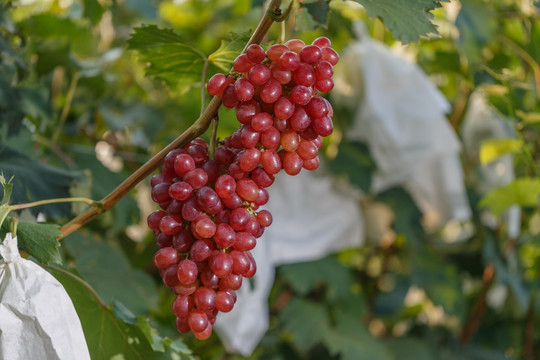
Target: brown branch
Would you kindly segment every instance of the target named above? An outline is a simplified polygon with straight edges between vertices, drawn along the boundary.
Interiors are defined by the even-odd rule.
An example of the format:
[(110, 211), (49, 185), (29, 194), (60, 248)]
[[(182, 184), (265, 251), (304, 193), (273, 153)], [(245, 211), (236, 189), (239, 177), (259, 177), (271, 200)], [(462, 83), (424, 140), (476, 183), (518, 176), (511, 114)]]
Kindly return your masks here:
[(479, 327), (487, 306), (486, 300), (487, 294), (492, 284), (494, 275), (494, 264), (488, 264), (484, 271), (482, 288), (473, 308), (470, 313), (460, 335), (460, 341), (464, 344), (468, 342), (476, 332)]
[[(156, 169), (167, 154), (173, 149), (187, 145), (192, 140), (203, 133), (207, 130), (212, 120), (218, 111), (221, 104), (221, 98), (214, 97), (200, 116), (189, 128), (127, 178), (116, 188), (113, 191), (100, 201), (101, 207), (93, 207), (87, 210), (64, 225), (60, 228), (62, 238), (70, 234), (111, 208), (136, 185)], [(280, 8), (281, 0), (272, 0), (265, 13), (244, 49), (245, 50), (250, 45), (256, 43), (260, 43), (268, 31), (273, 22), (282, 20), (282, 13)]]
[(459, 93), (455, 101), (452, 111), (449, 116), (449, 121), (452, 127), (457, 131), (460, 125), (463, 118), (469, 102), (471, 93), (471, 89), (466, 80), (461, 80), (459, 88)]
[[(486, 266), (484, 273), (482, 288), (473, 308), (470, 313), (463, 327), (460, 337), (460, 339), (463, 344), (467, 343), (478, 329), (486, 309), (486, 300), (487, 294), (492, 284), (494, 275), (494, 265), (491, 263)], [(508, 238), (504, 245), (502, 252), (503, 256), (507, 258), (513, 253), (517, 244), (517, 240), (516, 236), (511, 238)]]

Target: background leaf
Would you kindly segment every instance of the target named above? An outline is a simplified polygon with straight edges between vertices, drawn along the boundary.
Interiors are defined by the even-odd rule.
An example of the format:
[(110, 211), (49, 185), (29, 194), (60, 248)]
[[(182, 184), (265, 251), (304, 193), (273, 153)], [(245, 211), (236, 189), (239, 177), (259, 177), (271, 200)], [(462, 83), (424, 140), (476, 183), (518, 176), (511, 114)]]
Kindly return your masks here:
[(461, 3), (461, 8), (456, 19), (456, 25), (459, 30), (459, 45), (461, 49), (467, 56), (470, 60), (476, 60), (481, 56), (480, 52), (484, 44), (492, 38), (495, 30), (495, 18), (491, 7), (483, 2), (478, 0), (466, 0)]
[[(26, 155), (16, 150), (6, 147), (0, 146), (0, 169), (6, 178), (10, 179), (13, 175), (12, 185), (13, 183), (12, 203), (17, 204), (47, 199), (69, 197), (69, 189), (73, 182), (80, 177), (79, 173), (67, 171), (49, 166)], [(71, 215), (70, 204), (51, 204), (30, 208), (30, 211), (34, 214), (42, 212), (50, 216), (67, 216)]]
[(318, 0), (316, 1), (304, 1), (300, 2), (300, 8), (297, 12), (295, 22), (296, 28), (300, 31), (311, 31), (319, 27), (327, 28), (328, 17), (330, 10), (329, 1), (325, 0)]
[(513, 205), (518, 205), (528, 207), (538, 206), (538, 198), (540, 195), (540, 178), (519, 178), (507, 185), (496, 188), (489, 192), (480, 202), (480, 206), (489, 208), (494, 214), (498, 216), (509, 207)]
[[(107, 195), (129, 175), (129, 171), (117, 172), (113, 172), (104, 166), (97, 158), (93, 149), (84, 149), (79, 147), (75, 147), (73, 157), (81, 167), (81, 170), (89, 170), (92, 175), (90, 180), (91, 186), (91, 197), (94, 199), (102, 199)], [(132, 197), (128, 196), (124, 196), (114, 207), (111, 211), (106, 213), (99, 219), (108, 224), (108, 227), (117, 230), (129, 225), (137, 222), (140, 213), (136, 203)]]
[(358, 142), (348, 141), (344, 141), (339, 144), (337, 156), (328, 163), (329, 168), (333, 173), (346, 175), (352, 185), (353, 185), (365, 192), (369, 192), (370, 190), (372, 178), (372, 174), (375, 169), (375, 164), (372, 158), (370, 157), (369, 152), (365, 144)]
[(333, 257), (329, 256), (320, 260), (309, 262), (305, 262), (293, 264), (282, 265), (279, 269), (280, 272), (289, 283), (295, 291), (302, 295), (307, 295), (308, 292), (314, 289), (319, 285), (326, 285), (329, 289), (329, 298), (342, 298), (347, 296), (351, 291), (351, 286), (354, 282), (349, 270), (342, 265)]
[[(63, 285), (72, 300), (81, 322), (92, 360), (109, 360), (119, 355), (126, 359), (156, 360), (171, 359), (171, 349), (166, 347), (166, 351), (160, 352), (154, 351), (145, 334), (137, 325), (130, 324), (116, 318), (111, 310), (102, 308), (92, 293), (85, 286), (68, 275), (53, 269), (53, 274)], [(191, 358), (189, 353), (185, 353), (186, 358)]]
[(157, 300), (157, 291), (154, 281), (145, 273), (139, 269), (134, 269), (130, 264), (122, 251), (106, 243), (101, 243), (91, 236), (86, 236), (76, 233), (64, 239), (62, 243), (75, 260), (74, 266), (87, 282), (92, 285), (106, 304), (110, 304), (115, 300), (119, 301), (136, 315), (148, 313), (150, 309), (156, 306)]
[(329, 325), (329, 320), (324, 307), (319, 304), (296, 298), (293, 298), (287, 305), (287, 307), (281, 312), (280, 316), (285, 323), (284, 330), (291, 333), (294, 343), (302, 351), (306, 352), (318, 342), (322, 341), (326, 330)]
[(334, 328), (324, 334), (325, 343), (331, 352), (341, 354), (341, 360), (370, 360), (374, 359), (383, 360), (392, 360), (391, 354), (381, 341), (372, 336), (360, 319), (351, 316), (345, 312), (336, 311), (335, 317), (336, 325)]
[(521, 149), (523, 145), (523, 141), (519, 139), (490, 139), (482, 142), (480, 150), (480, 162), (484, 165), (489, 163), (497, 159), (501, 156), (508, 153), (518, 153)]

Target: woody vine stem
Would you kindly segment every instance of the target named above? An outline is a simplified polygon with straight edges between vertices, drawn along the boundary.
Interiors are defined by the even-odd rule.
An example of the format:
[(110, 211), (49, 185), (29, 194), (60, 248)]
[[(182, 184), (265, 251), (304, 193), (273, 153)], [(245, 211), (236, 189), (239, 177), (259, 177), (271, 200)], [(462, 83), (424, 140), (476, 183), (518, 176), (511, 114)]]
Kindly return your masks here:
[[(184, 132), (139, 168), (103, 199), (97, 202), (90, 208), (61, 227), (61, 234), (60, 239), (70, 234), (111, 208), (136, 185), (150, 174), (159, 166), (166, 155), (173, 149), (184, 146), (207, 130), (212, 120), (217, 113), (221, 104), (221, 99), (217, 97), (213, 98), (197, 120)], [(274, 22), (280, 22), (286, 19), (292, 7), (293, 2), (292, 0), (284, 14), (281, 9), (281, 0), (272, 0), (254, 32), (245, 47), (244, 50), (251, 44), (259, 44), (262, 40)]]

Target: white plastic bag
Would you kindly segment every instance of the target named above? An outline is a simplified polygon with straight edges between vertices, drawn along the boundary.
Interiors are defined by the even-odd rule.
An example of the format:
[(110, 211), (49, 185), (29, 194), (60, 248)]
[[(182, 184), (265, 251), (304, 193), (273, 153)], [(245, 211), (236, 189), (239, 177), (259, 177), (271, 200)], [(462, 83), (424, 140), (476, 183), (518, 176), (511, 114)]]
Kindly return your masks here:
[(397, 185), (405, 185), (425, 214), (432, 219), (436, 219), (434, 226), (441, 225), (451, 219), (464, 220), (470, 217), (470, 210), (463, 182), (463, 173), (459, 159), (460, 143), (445, 117), (450, 108), (448, 102), (417, 64), (408, 61), (394, 53), (387, 46), (369, 38), (359, 25), (360, 40), (350, 45), (344, 52), (336, 69), (336, 85), (331, 95), (334, 103), (350, 108), (355, 113), (353, 123), (346, 135), (351, 140), (366, 142), (377, 165), (377, 170), (373, 178), (372, 191), (376, 193)]
[[(483, 141), (496, 138), (511, 138), (515, 137), (515, 132), (487, 103), (483, 95), (478, 92), (476, 92), (471, 95), (469, 102), (468, 109), (464, 117), (462, 129), (462, 134), (464, 141), (466, 155), (472, 160), (479, 163), (479, 159), (480, 149)], [(495, 188), (512, 182), (515, 178), (513, 157), (511, 154), (507, 154), (487, 164), (478, 166), (478, 177), (475, 185), (478, 191), (484, 195)], [(504, 214), (508, 229), (508, 236), (513, 239), (520, 235), (521, 209), (517, 204), (509, 208)], [(483, 220), (486, 225), (494, 227), (497, 221), (490, 212), (485, 212)]]
[(48, 360), (83, 360), (90, 359), (89, 353), (80, 322), (71, 300), (61, 284), (51, 275), (39, 266), (31, 261), (21, 258), (17, 246), (17, 238), (8, 233), (4, 241), (0, 246), (0, 255), (4, 258), (0, 260), (0, 360), (27, 360), (31, 359)]

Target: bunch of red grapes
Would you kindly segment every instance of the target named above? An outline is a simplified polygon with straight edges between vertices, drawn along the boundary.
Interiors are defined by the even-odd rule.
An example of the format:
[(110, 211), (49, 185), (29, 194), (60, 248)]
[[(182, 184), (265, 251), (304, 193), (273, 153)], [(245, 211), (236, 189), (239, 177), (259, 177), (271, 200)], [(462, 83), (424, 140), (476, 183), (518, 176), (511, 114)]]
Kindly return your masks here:
[(151, 177), (152, 199), (162, 207), (149, 215), (147, 224), (154, 232), (159, 249), (153, 258), (164, 282), (176, 295), (172, 308), (176, 316), (176, 328), (183, 333), (192, 331), (199, 340), (209, 338), (218, 312), (230, 312), (236, 301), (236, 291), (241, 287), (243, 279), (252, 277), (256, 271), (256, 263), (250, 252), (256, 245), (256, 240), (272, 222), (271, 212), (258, 208), (267, 203), (269, 196), (266, 188), (274, 182), (274, 176), (283, 168), (288, 175), (297, 175), (301, 169), (314, 170), (319, 166), (318, 151), (322, 144), (322, 137), (330, 135), (333, 129), (332, 118), (333, 112), (330, 103), (317, 93), (330, 91), (333, 87), (333, 68), (339, 58), (327, 37), (319, 37), (310, 46), (297, 39), (269, 47), (266, 53), (260, 45), (252, 44), (234, 62), (232, 75), (216, 74), (208, 82), (207, 89), (210, 94), (221, 97), (224, 106), (236, 109), (236, 117), (242, 125), (229, 137), (220, 142), (211, 159), (208, 152), (209, 145), (202, 139), (196, 139), (183, 148), (173, 150), (165, 157), (160, 174)]

